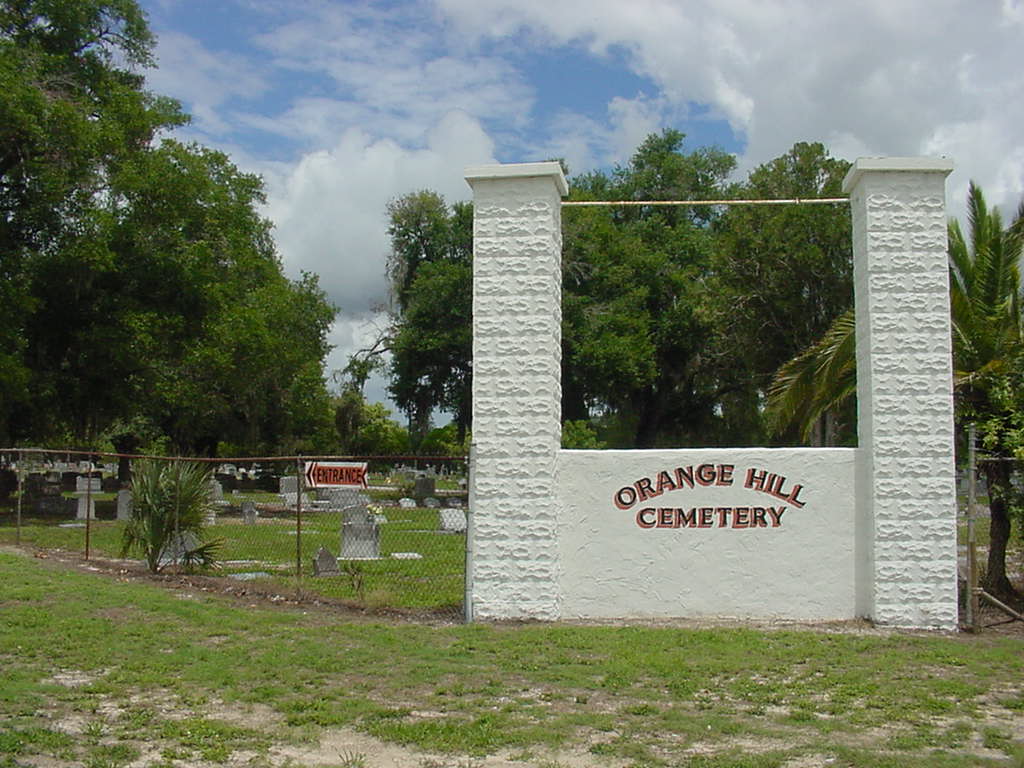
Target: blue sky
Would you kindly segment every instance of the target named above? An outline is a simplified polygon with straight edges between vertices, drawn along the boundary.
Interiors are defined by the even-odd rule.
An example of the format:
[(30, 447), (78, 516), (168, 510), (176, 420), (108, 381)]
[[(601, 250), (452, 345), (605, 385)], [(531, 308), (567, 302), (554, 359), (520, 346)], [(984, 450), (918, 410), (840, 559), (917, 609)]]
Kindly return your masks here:
[[(386, 324), (384, 266), (387, 250), (385, 204), (406, 192), (431, 187), (452, 200), (469, 198), (462, 171), (469, 164), (565, 157), (574, 173), (625, 162), (644, 136), (670, 126), (685, 132), (690, 148), (713, 143), (737, 155), (739, 177), (803, 140), (822, 141), (840, 158), (874, 155), (947, 155), (957, 166), (947, 185), (950, 210), (959, 214), (970, 178), (981, 183), (991, 201), (1011, 210), (1024, 194), (1024, 3), (1020, 0), (776, 0), (387, 0), (141, 0), (158, 39), (158, 68), (148, 74), (151, 90), (177, 97), (194, 119), (178, 136), (225, 150), (242, 169), (263, 175), (279, 250), (289, 275), (313, 270), (341, 311), (333, 329), (330, 368), (336, 368)], [(383, 396), (383, 382), (377, 379), (366, 392), (373, 400)]]

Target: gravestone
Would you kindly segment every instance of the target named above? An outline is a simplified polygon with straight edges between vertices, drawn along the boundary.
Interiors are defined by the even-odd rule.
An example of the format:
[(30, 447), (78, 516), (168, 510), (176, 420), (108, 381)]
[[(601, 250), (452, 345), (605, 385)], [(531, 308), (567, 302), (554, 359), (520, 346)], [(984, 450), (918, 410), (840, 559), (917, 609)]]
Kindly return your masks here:
[(33, 500), (35, 513), (41, 516), (60, 516), (69, 515), (76, 507), (76, 500), (66, 498), (60, 495), (44, 495)]
[(365, 495), (361, 494), (357, 488), (333, 488), (328, 490), (327, 500), (329, 501), (329, 509), (334, 510), (342, 510), (349, 507), (361, 506), (365, 507), (369, 500)]
[(410, 509), (416, 507), (416, 503), (414, 499), (405, 497), (400, 499), (399, 500), (399, 506), (404, 509)]
[(76, 519), (95, 519), (95, 499), (82, 493), (77, 499)]
[(380, 528), (373, 514), (369, 513), (365, 507), (348, 507), (343, 512), (343, 518), (340, 559), (379, 559)]
[(440, 528), (442, 532), (461, 533), (465, 533), (467, 529), (467, 520), (465, 512), (461, 509), (455, 508), (444, 508), (440, 510)]
[(130, 519), (132, 512), (132, 492), (126, 488), (117, 492), (116, 520), (122, 521)]
[(97, 477), (81, 476), (76, 476), (75, 485), (75, 491), (79, 493), (87, 493), (85, 492), (97, 493), (101, 492), (102, 488), (101, 478)]
[(423, 503), (425, 507), (432, 508), (440, 508), (440, 501), (435, 497), (432, 496), (425, 499)]
[(340, 574), (338, 566), (337, 560), (325, 547), (321, 546), (318, 551), (313, 561), (313, 576), (334, 576)]
[(215, 503), (225, 502), (224, 501), (223, 487), (219, 481), (214, 478), (211, 478), (210, 483), (210, 499)]
[(281, 497), (283, 505), (290, 508), (293, 508), (297, 506), (298, 498), (299, 494), (296, 492), (291, 492), (289, 493), (283, 493), (279, 494)]
[(446, 501), (448, 507), (453, 508), (459, 508), (464, 506), (464, 501), (462, 498), (455, 496), (447, 498)]
[(288, 494), (298, 494), (298, 478), (295, 476), (283, 476), (279, 478), (279, 494), (283, 495)]
[(217, 512), (215, 508), (209, 508), (206, 512), (204, 516), (204, 525), (209, 526), (216, 525), (217, 519)]
[(251, 525), (257, 524), (258, 512), (253, 501), (242, 501), (242, 512), (244, 524)]
[(413, 494), (416, 499), (422, 499), (426, 497), (433, 496), (435, 493), (436, 482), (434, 477), (430, 476), (425, 476), (416, 478), (414, 485), (414, 492)]
[(190, 531), (185, 531), (174, 534), (160, 555), (159, 562), (161, 566), (182, 564), (181, 563), (186, 554), (193, 551), (201, 545), (199, 538)]

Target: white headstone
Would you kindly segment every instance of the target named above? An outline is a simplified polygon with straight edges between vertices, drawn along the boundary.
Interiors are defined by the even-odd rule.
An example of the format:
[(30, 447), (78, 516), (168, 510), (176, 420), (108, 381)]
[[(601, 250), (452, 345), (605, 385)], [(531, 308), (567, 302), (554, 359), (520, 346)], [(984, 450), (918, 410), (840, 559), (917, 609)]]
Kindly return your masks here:
[(77, 507), (76, 518), (81, 519), (95, 519), (95, 499), (84, 494), (77, 497)]
[(116, 519), (121, 521), (130, 519), (132, 511), (132, 494), (130, 490), (126, 489), (121, 489), (117, 494)]
[(461, 509), (455, 508), (444, 508), (440, 510), (440, 527), (442, 531), (449, 532), (464, 533), (467, 529), (467, 520), (465, 512)]
[(101, 491), (101, 479), (97, 477), (77, 476), (76, 479), (76, 492), (82, 493), (89, 492), (97, 493)]
[(251, 501), (242, 501), (242, 510), (243, 520), (245, 524), (250, 525), (256, 524), (258, 516), (258, 512), (256, 509), (255, 504)]
[(343, 519), (341, 549), (340, 559), (375, 559), (379, 557), (380, 529), (374, 515), (370, 513), (364, 508), (349, 508), (343, 511)]
[(210, 485), (210, 497), (215, 502), (219, 502), (224, 500), (223, 488), (220, 482), (215, 479), (211, 478)]
[(408, 498), (407, 497), (399, 499), (399, 506), (404, 509), (410, 509), (416, 507), (416, 503), (414, 499)]

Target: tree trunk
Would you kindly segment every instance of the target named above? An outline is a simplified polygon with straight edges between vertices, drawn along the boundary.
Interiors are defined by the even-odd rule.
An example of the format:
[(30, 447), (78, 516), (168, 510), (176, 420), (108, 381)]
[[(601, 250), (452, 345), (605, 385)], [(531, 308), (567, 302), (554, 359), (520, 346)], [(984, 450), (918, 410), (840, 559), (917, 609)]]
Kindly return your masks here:
[(657, 388), (647, 388), (642, 396), (638, 416), (638, 420), (634, 440), (635, 448), (651, 448), (655, 447), (665, 408), (665, 399)]
[(983, 464), (988, 485), (990, 516), (990, 538), (986, 573), (983, 579), (983, 587), (994, 596), (1015, 604), (1020, 603), (1020, 595), (1009, 581), (1006, 571), (1006, 552), (1011, 530), (1008, 500), (1013, 491), (1010, 481), (1010, 462), (1002, 461), (990, 461)]

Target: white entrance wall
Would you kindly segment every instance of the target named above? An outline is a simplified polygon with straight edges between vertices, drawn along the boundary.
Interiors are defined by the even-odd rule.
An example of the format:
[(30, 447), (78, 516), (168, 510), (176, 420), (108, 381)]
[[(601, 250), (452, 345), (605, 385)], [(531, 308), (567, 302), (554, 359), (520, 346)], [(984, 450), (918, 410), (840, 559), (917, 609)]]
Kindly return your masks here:
[(558, 163), (478, 166), (465, 172), (474, 193), (474, 340), (472, 510), (469, 527), (468, 612), (473, 618), (716, 616), (839, 619), (865, 616), (888, 625), (951, 629), (956, 626), (956, 564), (951, 377), (944, 188), (949, 162), (925, 158), (859, 159), (845, 181), (853, 216), (858, 352), (858, 449), (750, 449), (642, 451), (566, 451), (560, 449), (561, 263), (560, 199), (568, 190)]
[(562, 617), (693, 616), (786, 617), (796, 619), (844, 619), (855, 615), (855, 449), (745, 449), (562, 451), (559, 457), (560, 536)]

